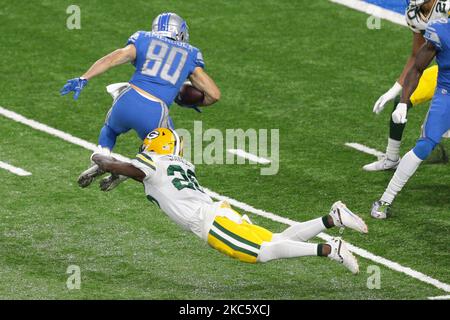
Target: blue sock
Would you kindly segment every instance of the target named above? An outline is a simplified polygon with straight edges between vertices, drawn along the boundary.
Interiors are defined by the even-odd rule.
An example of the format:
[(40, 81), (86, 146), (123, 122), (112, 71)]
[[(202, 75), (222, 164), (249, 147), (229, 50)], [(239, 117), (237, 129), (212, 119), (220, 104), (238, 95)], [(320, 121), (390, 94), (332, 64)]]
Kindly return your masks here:
[(111, 128), (106, 124), (105, 124), (101, 130), (98, 142), (101, 147), (105, 147), (111, 150), (114, 148), (118, 134)]

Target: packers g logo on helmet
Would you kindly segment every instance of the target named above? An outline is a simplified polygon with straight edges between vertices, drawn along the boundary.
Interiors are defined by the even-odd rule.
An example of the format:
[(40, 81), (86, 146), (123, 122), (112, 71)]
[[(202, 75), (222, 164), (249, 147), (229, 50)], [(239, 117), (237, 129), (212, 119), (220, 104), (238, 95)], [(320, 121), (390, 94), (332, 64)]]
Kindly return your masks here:
[(163, 155), (172, 155), (183, 156), (183, 151), (182, 140), (174, 130), (166, 128), (157, 128), (148, 134), (145, 138), (141, 147), (141, 152), (144, 151), (151, 152)]

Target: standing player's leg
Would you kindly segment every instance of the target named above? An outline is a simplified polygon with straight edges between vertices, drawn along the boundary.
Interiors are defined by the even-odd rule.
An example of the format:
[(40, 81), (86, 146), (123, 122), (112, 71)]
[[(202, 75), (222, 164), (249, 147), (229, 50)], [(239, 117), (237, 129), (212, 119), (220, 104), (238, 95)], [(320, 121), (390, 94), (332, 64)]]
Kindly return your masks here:
[(415, 172), (419, 166), (431, 153), (436, 146), (441, 141), (443, 134), (450, 129), (450, 97), (445, 90), (438, 89), (434, 97), (423, 128), (422, 136), (417, 142), (415, 147), (404, 156), (399, 165), (387, 188), (381, 198), (373, 204), (371, 212), (372, 217), (380, 219), (384, 219), (388, 217), (391, 205), (397, 195)]
[[(128, 112), (122, 117), (121, 121), (128, 127), (134, 129), (142, 141), (152, 131), (157, 128), (173, 128), (173, 123), (169, 115), (169, 111), (167, 107), (164, 103), (150, 100), (140, 95), (136, 92), (137, 96), (134, 97), (135, 101), (139, 102), (134, 105), (133, 112)], [(103, 191), (110, 191), (116, 187), (122, 182), (126, 180), (127, 178), (123, 176), (111, 174), (110, 176), (106, 177), (100, 181), (100, 189)]]
[[(134, 98), (130, 86), (128, 88), (122, 91), (118, 97), (114, 100), (113, 104), (106, 117), (105, 123), (100, 132), (98, 143), (98, 148), (100, 152), (106, 156), (110, 156), (116, 142), (117, 136), (130, 130), (123, 121), (124, 118), (128, 112), (133, 112)], [(94, 164), (92, 162), (89, 168), (80, 174), (78, 181), (80, 187), (84, 188), (90, 185), (96, 178), (104, 173), (99, 169), (98, 165)]]
[[(392, 117), (390, 117), (390, 126), (388, 142), (385, 155), (382, 159), (366, 165), (362, 168), (367, 171), (378, 171), (391, 169), (395, 169), (398, 165), (400, 161), (400, 149), (402, 137), (406, 124), (397, 124), (392, 121)], [(416, 89), (412, 95), (408, 104), (408, 112), (412, 107), (431, 100), (434, 94), (436, 88), (438, 71), (438, 67), (436, 65), (426, 69), (423, 74)], [(394, 111), (399, 101), (398, 97), (394, 102)]]

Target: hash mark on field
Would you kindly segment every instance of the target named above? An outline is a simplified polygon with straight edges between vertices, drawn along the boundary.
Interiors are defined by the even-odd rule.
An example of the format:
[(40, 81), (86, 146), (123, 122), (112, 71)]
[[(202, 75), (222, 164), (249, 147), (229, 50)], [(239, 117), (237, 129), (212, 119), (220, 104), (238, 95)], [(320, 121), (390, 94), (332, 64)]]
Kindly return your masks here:
[(446, 295), (444, 296), (440, 296), (428, 297), (429, 300), (450, 300), (450, 295)]
[(262, 164), (270, 164), (271, 162), (270, 160), (262, 157), (257, 156), (253, 154), (247, 152), (241, 149), (228, 149), (227, 152), (228, 152), (242, 158), (247, 159), (254, 162)]
[(21, 168), (16, 167), (4, 162), (0, 161), (0, 168), (4, 169), (10, 172), (19, 176), (29, 176), (33, 174)]
[(379, 158), (385, 155), (384, 154), (384, 153), (375, 149), (368, 147), (362, 144), (356, 143), (345, 143), (345, 145), (352, 148), (365, 153), (375, 156)]
[[(433, 286), (446, 292), (450, 292), (450, 285), (442, 282), (427, 275), (384, 258), (373, 254), (364, 249), (348, 244), (348, 248), (354, 253), (374, 262), (385, 266), (390, 269), (407, 275), (411, 277)], [(0, 114), (14, 121), (22, 123), (35, 129), (49, 134), (92, 151), (96, 150), (96, 145), (61, 131), (27, 118), (21, 115), (6, 109), (0, 107)], [(289, 225), (299, 222), (293, 220), (276, 215), (276, 214), (257, 209), (245, 203), (221, 195), (207, 189), (204, 190), (213, 198), (219, 200), (228, 200), (233, 205), (241, 209), (272, 220)], [(322, 232), (318, 237), (326, 241), (332, 237)], [(124, 161), (129, 161), (129, 159), (119, 154), (112, 154), (117, 158)]]

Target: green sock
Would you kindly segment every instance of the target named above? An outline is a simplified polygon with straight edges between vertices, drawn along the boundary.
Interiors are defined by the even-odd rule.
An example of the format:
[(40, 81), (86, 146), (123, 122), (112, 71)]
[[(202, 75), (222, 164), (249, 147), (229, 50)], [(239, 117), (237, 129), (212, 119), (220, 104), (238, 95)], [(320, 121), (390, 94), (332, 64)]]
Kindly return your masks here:
[[(390, 126), (389, 137), (394, 140), (401, 141), (402, 139), (403, 132), (405, 128), (406, 124), (397, 124), (393, 122), (392, 117), (390, 117)], [(393, 111), (395, 110), (397, 105), (400, 101), (400, 97), (397, 97), (394, 101), (394, 106)], [(408, 112), (412, 106), (411, 102), (407, 102)]]

